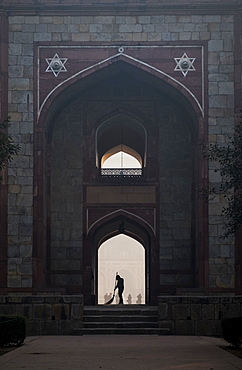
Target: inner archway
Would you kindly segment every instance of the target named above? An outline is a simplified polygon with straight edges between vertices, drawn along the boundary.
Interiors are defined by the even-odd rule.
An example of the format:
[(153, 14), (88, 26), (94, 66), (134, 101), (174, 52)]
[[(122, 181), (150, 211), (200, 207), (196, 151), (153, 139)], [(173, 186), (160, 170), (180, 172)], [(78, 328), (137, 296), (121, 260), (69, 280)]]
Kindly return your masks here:
[[(145, 294), (145, 249), (142, 244), (133, 238), (120, 233), (119, 235), (113, 237), (102, 243), (98, 251), (98, 304), (104, 304), (112, 297), (115, 284), (116, 275), (117, 273), (124, 278), (124, 291), (123, 296), (124, 300), (124, 304), (145, 304), (146, 299)], [(116, 292), (116, 296), (113, 303), (118, 303), (117, 298), (117, 290)]]

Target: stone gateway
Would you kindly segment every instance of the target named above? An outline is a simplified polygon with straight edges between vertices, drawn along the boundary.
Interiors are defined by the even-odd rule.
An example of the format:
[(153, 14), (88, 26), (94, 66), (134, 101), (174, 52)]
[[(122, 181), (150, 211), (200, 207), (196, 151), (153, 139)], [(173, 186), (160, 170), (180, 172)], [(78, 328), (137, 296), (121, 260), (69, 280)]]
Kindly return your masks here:
[[(241, 110), (241, 20), (242, 0), (143, 0), (106, 1), (82, 0), (0, 0), (0, 107), (1, 121), (10, 115), (11, 123), (9, 133), (20, 146), (20, 152), (5, 168), (0, 190), (0, 312), (24, 313), (32, 323), (31, 333), (72, 333), (74, 322), (82, 323), (83, 307), (98, 304), (98, 250), (103, 242), (122, 233), (140, 242), (144, 249), (144, 277), (145, 305), (158, 306), (160, 325), (164, 321), (175, 334), (206, 334), (209, 326), (209, 335), (218, 334), (220, 318), (235, 315), (233, 307), (240, 310), (241, 280), (241, 232), (226, 239), (221, 238), (224, 221), (221, 216), (224, 200), (218, 197), (208, 204), (202, 194), (202, 189), (221, 180), (203, 154), (204, 145), (226, 142), (228, 133), (232, 135)], [(139, 162), (139, 168), (105, 168), (104, 164), (107, 159), (119, 152), (129, 154)], [(50, 322), (48, 327), (43, 324), (42, 319)]]

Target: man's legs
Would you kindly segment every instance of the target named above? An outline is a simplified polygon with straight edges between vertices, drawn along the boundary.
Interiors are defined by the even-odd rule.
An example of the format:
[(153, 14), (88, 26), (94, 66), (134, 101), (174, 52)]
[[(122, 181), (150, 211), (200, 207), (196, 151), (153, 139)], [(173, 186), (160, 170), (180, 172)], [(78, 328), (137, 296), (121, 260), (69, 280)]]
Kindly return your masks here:
[(123, 304), (123, 299), (122, 295), (123, 291), (119, 290), (118, 292), (119, 298), (119, 304)]

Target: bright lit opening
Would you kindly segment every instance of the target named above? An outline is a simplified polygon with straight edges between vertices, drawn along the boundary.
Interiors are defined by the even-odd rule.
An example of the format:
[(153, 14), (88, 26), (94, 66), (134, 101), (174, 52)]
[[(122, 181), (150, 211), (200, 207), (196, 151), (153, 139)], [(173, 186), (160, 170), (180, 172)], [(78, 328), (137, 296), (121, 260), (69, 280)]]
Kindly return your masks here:
[(111, 156), (103, 163), (102, 168), (141, 168), (140, 162), (134, 157), (133, 156), (122, 151), (116, 153)]
[[(118, 273), (124, 280), (124, 291), (123, 296), (124, 304), (145, 304), (145, 250), (142, 244), (134, 239), (123, 234), (120, 234), (108, 240), (101, 245), (98, 251), (98, 304), (104, 304), (112, 298), (115, 285), (116, 273)], [(112, 304), (118, 304), (118, 295), (116, 289), (116, 295)]]

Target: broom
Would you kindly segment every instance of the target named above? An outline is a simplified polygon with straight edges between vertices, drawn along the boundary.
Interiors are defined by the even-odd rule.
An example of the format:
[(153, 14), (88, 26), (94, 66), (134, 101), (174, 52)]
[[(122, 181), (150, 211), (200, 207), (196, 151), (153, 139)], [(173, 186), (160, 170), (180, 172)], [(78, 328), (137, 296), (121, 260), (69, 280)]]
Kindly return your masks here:
[[(112, 303), (114, 299), (115, 295), (115, 288), (113, 294), (113, 295), (111, 299), (107, 302), (105, 304), (107, 305)], [(115, 278), (115, 286), (116, 284), (116, 277)], [(118, 272), (117, 271), (116, 275), (117, 277)]]

